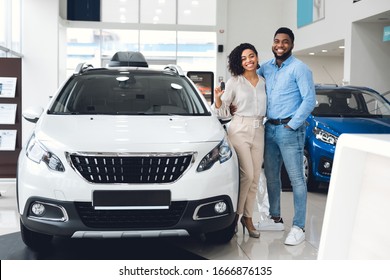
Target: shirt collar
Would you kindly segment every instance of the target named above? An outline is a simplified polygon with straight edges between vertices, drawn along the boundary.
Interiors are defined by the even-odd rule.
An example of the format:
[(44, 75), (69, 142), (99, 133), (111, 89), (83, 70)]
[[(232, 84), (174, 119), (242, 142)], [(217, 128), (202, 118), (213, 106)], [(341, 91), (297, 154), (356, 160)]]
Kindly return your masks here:
[[(289, 57), (284, 61), (282, 62), (281, 67), (283, 67), (285, 65), (289, 65), (294, 59), (293, 55), (289, 55), (291, 56)], [(274, 66), (277, 66), (276, 62), (276, 58), (273, 58), (271, 62)]]

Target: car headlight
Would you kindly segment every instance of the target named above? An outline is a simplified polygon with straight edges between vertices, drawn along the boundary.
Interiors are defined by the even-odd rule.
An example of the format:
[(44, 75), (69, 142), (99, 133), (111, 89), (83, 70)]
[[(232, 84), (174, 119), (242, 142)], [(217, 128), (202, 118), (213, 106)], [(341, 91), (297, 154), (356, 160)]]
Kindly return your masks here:
[(27, 145), (26, 152), (27, 157), (36, 163), (45, 162), (49, 169), (62, 172), (66, 170), (65, 169), (62, 163), (58, 157), (54, 154), (49, 151), (37, 140), (36, 141), (35, 135), (32, 135)]
[(314, 134), (316, 138), (317, 139), (321, 141), (332, 145), (336, 145), (338, 138), (338, 137), (324, 130), (318, 128), (314, 128), (313, 131)]
[(232, 157), (232, 150), (229, 144), (229, 143), (225, 137), (221, 142), (202, 159), (199, 164), (197, 168), (198, 173), (199, 172), (204, 171), (209, 169), (213, 166), (215, 162), (220, 161), (218, 162), (222, 163), (228, 160)]

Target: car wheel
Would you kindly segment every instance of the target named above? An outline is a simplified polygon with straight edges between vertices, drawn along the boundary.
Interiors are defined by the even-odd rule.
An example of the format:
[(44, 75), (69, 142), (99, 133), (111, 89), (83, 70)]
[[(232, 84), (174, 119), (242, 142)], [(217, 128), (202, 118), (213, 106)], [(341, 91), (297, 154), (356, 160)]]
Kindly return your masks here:
[(20, 226), (21, 236), (23, 241), (26, 245), (27, 246), (35, 251), (42, 251), (46, 250), (50, 247), (53, 236), (39, 233), (32, 231), (25, 227), (21, 221), (20, 222)]
[[(305, 149), (304, 153), (303, 164), (303, 169), (305, 180), (309, 191), (309, 182), (311, 186), (311, 187), (315, 188), (316, 183), (312, 181), (313, 176), (311, 175), (310, 166), (310, 160), (308, 152)], [(292, 188), (291, 183), (284, 165), (284, 163), (282, 167), (281, 173), (282, 191), (292, 191)], [(318, 183), (317, 186), (318, 188)]]
[(236, 225), (234, 221), (233, 222), (230, 226), (229, 226), (221, 230), (214, 232), (205, 233), (205, 238), (206, 242), (221, 244), (227, 243), (232, 239), (235, 234), (235, 229)]
[(318, 191), (319, 187), (319, 182), (315, 180), (313, 174), (311, 166), (311, 160), (308, 152), (305, 149), (304, 154), (304, 172), (306, 180), (307, 186), (308, 191), (313, 192)]

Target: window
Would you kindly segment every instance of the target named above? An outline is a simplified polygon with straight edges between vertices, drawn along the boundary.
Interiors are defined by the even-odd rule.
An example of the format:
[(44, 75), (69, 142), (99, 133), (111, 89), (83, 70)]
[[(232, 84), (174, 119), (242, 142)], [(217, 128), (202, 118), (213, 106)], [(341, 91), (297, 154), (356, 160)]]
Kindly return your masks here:
[[(71, 74), (80, 62), (89, 62), (95, 67), (104, 67), (116, 51), (139, 51), (143, 53), (151, 68), (161, 68), (168, 64), (178, 64), (186, 71), (216, 71), (216, 34), (215, 30), (216, 16), (216, 0), (102, 0), (102, 29), (68, 28), (67, 63), (67, 73)], [(109, 24), (109, 29), (103, 28)], [(203, 31), (197, 31), (197, 26)]]
[(131, 23), (139, 23), (139, 12), (138, 14), (139, 9), (138, 0), (102, 0), (101, 5), (102, 22), (110, 22)]
[(141, 0), (141, 7), (140, 11), (141, 19), (141, 23), (165, 24), (176, 24), (176, 0)]
[(178, 3), (178, 24), (191, 25), (205, 25), (216, 26), (216, 0), (179, 0)]
[(21, 15), (20, 0), (15, 1), (7, 0), (0, 0), (0, 57), (13, 56), (22, 56), (18, 53), (21, 51), (21, 31), (20, 33), (21, 25)]

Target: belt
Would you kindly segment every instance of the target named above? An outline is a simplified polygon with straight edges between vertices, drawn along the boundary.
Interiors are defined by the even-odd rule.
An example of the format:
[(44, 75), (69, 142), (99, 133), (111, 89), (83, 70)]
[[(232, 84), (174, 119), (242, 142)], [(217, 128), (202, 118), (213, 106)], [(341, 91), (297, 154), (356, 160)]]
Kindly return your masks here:
[(283, 119), (268, 119), (267, 122), (273, 125), (277, 125), (286, 124), (292, 119), (290, 118), (287, 118)]
[(252, 128), (258, 128), (262, 125), (264, 125), (263, 120), (264, 122), (264, 116), (241, 116), (235, 115), (234, 114), (233, 119), (239, 120), (241, 123), (250, 124), (254, 127)]

